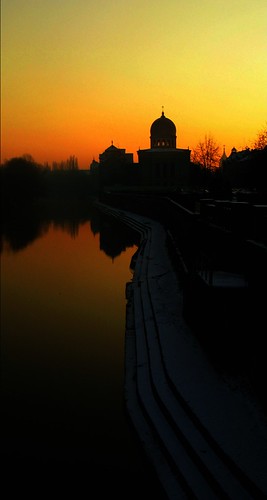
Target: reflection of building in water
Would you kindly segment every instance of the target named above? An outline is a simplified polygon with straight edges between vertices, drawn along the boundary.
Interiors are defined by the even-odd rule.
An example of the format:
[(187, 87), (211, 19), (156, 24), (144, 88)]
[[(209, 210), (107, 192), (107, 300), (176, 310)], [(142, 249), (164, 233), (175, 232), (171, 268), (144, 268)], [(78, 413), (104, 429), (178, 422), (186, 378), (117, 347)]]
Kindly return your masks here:
[(114, 235), (112, 231), (107, 228), (106, 228), (100, 232), (100, 250), (101, 250), (109, 257), (113, 260), (126, 250), (127, 246), (123, 244), (122, 240), (118, 238), (118, 235)]
[(139, 234), (129, 227), (121, 223), (112, 217), (109, 217), (102, 212), (96, 209), (91, 214), (91, 219), (90, 223), (92, 232), (95, 234), (99, 233), (99, 241), (100, 249), (109, 257), (113, 260), (117, 257), (129, 247), (138, 246), (140, 238)]
[(171, 120), (166, 117), (162, 110), (162, 115), (152, 123), (150, 130), (150, 149), (139, 150), (138, 155), (142, 184), (149, 185), (171, 185), (178, 184), (185, 181), (188, 174), (188, 168), (190, 164), (190, 149), (180, 149), (176, 148), (176, 126)]
[(90, 166), (90, 171), (91, 175), (97, 176), (101, 184), (124, 184), (161, 185), (178, 185), (186, 182), (189, 173), (190, 157), (190, 149), (181, 149), (176, 147), (176, 127), (174, 123), (162, 113), (161, 117), (155, 120), (152, 124), (150, 130), (150, 149), (140, 150), (137, 152), (138, 156), (138, 163), (133, 163), (133, 153), (126, 153), (124, 149), (117, 148), (112, 143), (104, 152), (99, 155), (99, 162), (93, 160)]

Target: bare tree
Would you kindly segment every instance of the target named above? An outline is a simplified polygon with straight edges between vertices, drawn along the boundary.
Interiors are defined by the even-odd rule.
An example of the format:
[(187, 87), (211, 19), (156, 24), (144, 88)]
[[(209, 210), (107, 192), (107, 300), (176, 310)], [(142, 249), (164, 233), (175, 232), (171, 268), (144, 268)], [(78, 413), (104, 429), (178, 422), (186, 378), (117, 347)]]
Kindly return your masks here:
[(267, 121), (266, 124), (258, 134), (253, 144), (254, 149), (260, 149), (260, 150), (264, 149), (267, 145)]
[(193, 149), (192, 155), (192, 159), (193, 163), (199, 164), (203, 168), (213, 170), (219, 165), (220, 156), (220, 148), (216, 143), (213, 137), (209, 134), (210, 135), (205, 135), (204, 141), (200, 141), (197, 145), (195, 149)]
[(53, 162), (52, 165), (52, 170), (74, 170), (78, 170), (78, 158), (73, 155), (72, 155), (65, 161), (57, 162)]
[(66, 162), (66, 169), (71, 170), (78, 170), (78, 160), (74, 155), (70, 155)]

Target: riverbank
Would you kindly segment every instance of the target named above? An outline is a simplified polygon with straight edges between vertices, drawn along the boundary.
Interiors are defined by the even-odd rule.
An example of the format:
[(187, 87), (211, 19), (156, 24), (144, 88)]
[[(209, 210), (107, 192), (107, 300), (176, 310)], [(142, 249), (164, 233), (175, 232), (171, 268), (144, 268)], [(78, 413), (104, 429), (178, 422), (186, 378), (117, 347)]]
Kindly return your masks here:
[(139, 252), (136, 256), (133, 281), (127, 286), (127, 310), (125, 395), (128, 410), (135, 424), (142, 442), (156, 470), (169, 498), (188, 498), (192, 493), (198, 498), (222, 498), (225, 494), (230, 498), (265, 498), (267, 493), (266, 465), (267, 461), (267, 431), (266, 418), (256, 401), (238, 378), (228, 377), (217, 371), (183, 317), (183, 296), (182, 285), (173, 269), (166, 246), (166, 233), (162, 226), (148, 218), (102, 205), (102, 209), (139, 231), (142, 236)]

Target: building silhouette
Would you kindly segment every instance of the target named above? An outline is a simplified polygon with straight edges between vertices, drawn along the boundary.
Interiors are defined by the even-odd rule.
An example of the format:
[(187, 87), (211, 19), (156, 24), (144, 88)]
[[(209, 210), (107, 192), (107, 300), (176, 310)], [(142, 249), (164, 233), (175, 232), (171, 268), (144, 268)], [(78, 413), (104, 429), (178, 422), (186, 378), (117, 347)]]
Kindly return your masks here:
[(175, 185), (184, 184), (189, 174), (190, 156), (191, 151), (188, 149), (181, 149), (176, 147), (176, 127), (172, 120), (166, 117), (163, 110), (161, 117), (155, 120), (150, 127), (150, 148), (137, 151), (140, 170), (141, 182), (144, 185)]
[(161, 117), (155, 120), (150, 127), (150, 149), (137, 150), (138, 158), (138, 163), (134, 163), (132, 153), (126, 153), (125, 149), (118, 148), (112, 143), (104, 152), (99, 155), (99, 162), (93, 161), (90, 166), (90, 173), (95, 176), (97, 175), (101, 185), (121, 184), (125, 184), (149, 186), (177, 186), (186, 184), (190, 173), (190, 150), (176, 147), (177, 136), (175, 123), (165, 116), (163, 110)]
[(99, 155), (99, 163), (94, 159), (90, 166), (90, 174), (95, 178), (97, 177), (98, 182), (100, 185), (131, 184), (135, 181), (137, 167), (133, 160), (133, 153), (126, 153), (126, 150), (115, 146), (112, 140), (112, 144)]
[(108, 165), (112, 167), (115, 164), (119, 166), (122, 164), (129, 164), (133, 163), (133, 154), (131, 153), (126, 153), (126, 150), (114, 146), (113, 141), (112, 142), (112, 143), (104, 152), (99, 155), (100, 164), (108, 166)]

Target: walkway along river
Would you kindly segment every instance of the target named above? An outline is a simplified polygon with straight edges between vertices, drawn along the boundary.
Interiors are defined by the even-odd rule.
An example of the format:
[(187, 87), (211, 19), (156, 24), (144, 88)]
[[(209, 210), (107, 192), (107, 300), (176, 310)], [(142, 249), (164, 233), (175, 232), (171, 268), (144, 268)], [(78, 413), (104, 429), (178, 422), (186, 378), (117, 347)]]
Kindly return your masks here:
[(102, 205), (102, 209), (123, 221), (140, 232), (142, 238), (139, 250), (135, 257), (135, 267), (134, 280), (127, 286), (128, 306), (126, 342), (126, 373), (125, 394), (129, 413), (138, 431), (146, 451), (158, 473), (169, 499), (185, 498), (212, 499), (220, 498), (243, 499), (267, 498), (267, 434), (266, 419), (249, 393), (228, 377), (216, 372), (198, 343), (183, 320), (181, 287), (171, 265), (166, 246), (166, 234), (164, 228), (156, 222), (141, 216)]

